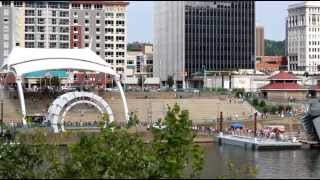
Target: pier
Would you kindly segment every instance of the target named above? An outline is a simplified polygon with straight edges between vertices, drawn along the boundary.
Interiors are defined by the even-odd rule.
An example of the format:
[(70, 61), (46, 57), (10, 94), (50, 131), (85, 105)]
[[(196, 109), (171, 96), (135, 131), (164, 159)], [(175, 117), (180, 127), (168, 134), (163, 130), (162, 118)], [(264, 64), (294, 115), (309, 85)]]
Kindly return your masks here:
[(226, 135), (221, 135), (221, 134), (214, 137), (214, 141), (218, 143), (220, 144), (218, 145), (232, 145), (244, 147), (245, 149), (260, 150), (277, 150), (296, 149), (300, 149), (303, 145), (299, 142), (285, 141), (278, 141), (271, 139), (263, 139), (251, 137), (244, 136)]

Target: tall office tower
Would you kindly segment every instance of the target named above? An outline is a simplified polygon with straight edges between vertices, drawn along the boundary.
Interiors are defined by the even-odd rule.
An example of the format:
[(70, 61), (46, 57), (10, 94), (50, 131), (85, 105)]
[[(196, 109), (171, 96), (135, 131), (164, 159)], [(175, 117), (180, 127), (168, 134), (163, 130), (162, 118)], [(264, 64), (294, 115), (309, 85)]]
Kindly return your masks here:
[(293, 71), (303, 71), (311, 73), (317, 73), (319, 68), (318, 67), (320, 64), (320, 2), (314, 1), (305, 1), (305, 2), (293, 4), (288, 6), (287, 28), (287, 44), (288, 66), (288, 70)]
[(264, 56), (264, 27), (261, 25), (257, 25), (256, 28), (256, 56)]
[(240, 69), (254, 69), (255, 65), (255, 1), (182, 1), (162, 2), (155, 2), (154, 11), (154, 71), (155, 77), (160, 77), (162, 86), (166, 85), (167, 76), (173, 76), (177, 88), (194, 86), (199, 87), (203, 83), (203, 79), (199, 81), (199, 74), (202, 75), (204, 70), (209, 70), (222, 71)]
[(28, 48), (80, 48), (87, 47), (91, 44), (91, 49), (112, 65), (115, 70), (120, 73), (125, 72), (126, 66), (127, 27), (126, 14), (126, 8), (129, 3), (125, 1), (50, 1), (46, 2), (36, 1), (1, 1), (0, 6), (0, 65), (9, 53), (12, 47), (12, 42), (16, 43), (16, 45)]

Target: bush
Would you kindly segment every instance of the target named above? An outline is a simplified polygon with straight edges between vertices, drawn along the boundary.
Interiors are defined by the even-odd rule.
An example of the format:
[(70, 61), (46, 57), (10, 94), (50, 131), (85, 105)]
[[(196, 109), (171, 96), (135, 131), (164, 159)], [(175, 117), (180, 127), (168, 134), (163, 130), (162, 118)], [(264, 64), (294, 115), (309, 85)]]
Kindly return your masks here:
[(268, 106), (266, 106), (262, 108), (262, 112), (265, 113), (269, 112), (269, 110)]
[(263, 100), (259, 103), (260, 107), (265, 107), (266, 105), (266, 104), (264, 100)]
[(276, 106), (272, 106), (270, 111), (271, 111), (272, 114), (275, 114), (277, 112), (278, 108)]
[(257, 98), (254, 98), (252, 102), (253, 106), (257, 106), (259, 102)]

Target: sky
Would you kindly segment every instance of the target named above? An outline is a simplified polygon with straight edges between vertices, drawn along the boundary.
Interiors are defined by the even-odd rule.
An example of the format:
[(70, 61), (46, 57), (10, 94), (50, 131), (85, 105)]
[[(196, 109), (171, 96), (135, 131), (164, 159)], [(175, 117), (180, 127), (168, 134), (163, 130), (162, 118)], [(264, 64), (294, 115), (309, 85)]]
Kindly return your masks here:
[[(265, 35), (265, 39), (276, 40), (280, 41), (285, 39), (285, 19), (287, 15), (287, 8), (289, 4), (300, 3), (296, 1), (256, 1), (256, 22), (264, 26)], [(128, 19), (128, 42), (132, 42), (136, 41), (143, 42), (153, 42), (153, 1), (130, 1), (128, 8), (127, 21)]]

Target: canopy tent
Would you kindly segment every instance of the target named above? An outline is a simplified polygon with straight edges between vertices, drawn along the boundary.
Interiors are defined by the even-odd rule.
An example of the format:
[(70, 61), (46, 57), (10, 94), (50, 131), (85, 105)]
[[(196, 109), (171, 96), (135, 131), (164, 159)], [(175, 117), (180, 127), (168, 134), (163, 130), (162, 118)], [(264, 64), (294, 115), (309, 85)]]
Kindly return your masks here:
[(243, 127), (245, 126), (240, 123), (234, 123), (230, 125), (231, 128), (238, 129), (245, 128)]
[(26, 111), (23, 91), (22, 84), (22, 79), (25, 74), (34, 72), (38, 71), (59, 70), (68, 69), (89, 71), (100, 72), (112, 75), (115, 80), (120, 91), (123, 103), (124, 108), (125, 118), (128, 122), (129, 119), (127, 103), (120, 81), (120, 76), (110, 67), (112, 66), (107, 63), (99, 56), (89, 48), (77, 49), (59, 49), (33, 48), (13, 47), (9, 55), (1, 66), (1, 69), (5, 69), (9, 72), (16, 74), (16, 81), (18, 88), (19, 96), (23, 118), (23, 122), (26, 126)]

